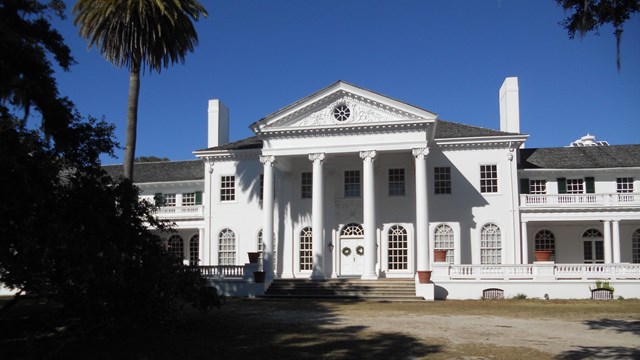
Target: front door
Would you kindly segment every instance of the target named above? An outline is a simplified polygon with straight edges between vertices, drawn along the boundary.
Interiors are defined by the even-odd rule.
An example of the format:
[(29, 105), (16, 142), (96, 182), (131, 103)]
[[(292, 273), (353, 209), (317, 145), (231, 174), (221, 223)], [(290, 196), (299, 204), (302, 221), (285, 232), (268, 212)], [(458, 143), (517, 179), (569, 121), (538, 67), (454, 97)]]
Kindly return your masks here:
[(357, 276), (362, 275), (364, 268), (364, 238), (351, 238), (349, 239), (341, 239), (341, 276)]

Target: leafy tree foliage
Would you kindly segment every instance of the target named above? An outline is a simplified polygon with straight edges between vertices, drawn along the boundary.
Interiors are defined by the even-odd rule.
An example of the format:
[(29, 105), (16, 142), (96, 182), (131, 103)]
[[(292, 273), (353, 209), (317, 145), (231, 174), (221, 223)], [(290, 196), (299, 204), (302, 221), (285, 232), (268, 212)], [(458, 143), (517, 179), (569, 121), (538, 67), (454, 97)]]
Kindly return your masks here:
[(612, 25), (614, 29), (614, 35), (616, 39), (617, 55), (617, 67), (619, 71), (621, 66), (620, 59), (620, 49), (624, 23), (631, 18), (632, 15), (640, 11), (640, 0), (556, 0), (557, 3), (571, 13), (560, 24), (568, 30), (569, 37), (573, 39), (577, 33), (582, 37), (588, 32), (594, 31), (598, 35), (599, 28), (606, 24)]
[[(0, 182), (4, 191), (0, 207), (0, 282), (19, 291), (18, 300), (23, 292), (61, 304), (64, 318), (73, 317), (93, 327), (126, 323), (130, 325), (166, 320), (184, 304), (206, 305), (209, 293), (199, 274), (182, 265), (181, 261), (168, 253), (160, 238), (148, 230), (147, 223), (162, 230), (167, 227), (152, 216), (150, 204), (138, 201), (139, 190), (127, 179), (114, 181), (101, 168), (98, 156), (103, 153), (113, 154), (113, 126), (92, 118), (82, 119), (70, 101), (59, 96), (49, 58), (56, 59), (64, 69), (73, 62), (68, 49), (57, 32), (50, 27), (45, 15), (59, 10), (57, 1), (46, 4), (31, 0), (0, 0), (0, 37), (2, 78), (10, 81), (1, 83), (0, 104)], [(41, 130), (30, 129), (25, 123), (25, 112), (30, 119), (39, 115), (43, 125)], [(16, 46), (24, 64), (19, 64), (12, 52), (4, 51), (8, 46)]]
[(183, 63), (187, 53), (193, 51), (198, 42), (197, 35), (192, 21), (196, 21), (202, 16), (207, 16), (207, 12), (197, 0), (132, 0), (128, 1), (114, 0), (78, 0), (72, 11), (75, 16), (74, 23), (79, 26), (81, 36), (89, 40), (89, 47), (96, 46), (105, 58), (116, 66), (128, 68), (130, 73), (124, 165), (124, 177), (133, 179), (137, 126), (138, 101), (140, 86), (140, 78), (141, 68), (159, 72), (164, 68), (177, 62)]
[(153, 162), (166, 161), (170, 161), (170, 159), (166, 157), (148, 156), (140, 156), (135, 158), (135, 162)]

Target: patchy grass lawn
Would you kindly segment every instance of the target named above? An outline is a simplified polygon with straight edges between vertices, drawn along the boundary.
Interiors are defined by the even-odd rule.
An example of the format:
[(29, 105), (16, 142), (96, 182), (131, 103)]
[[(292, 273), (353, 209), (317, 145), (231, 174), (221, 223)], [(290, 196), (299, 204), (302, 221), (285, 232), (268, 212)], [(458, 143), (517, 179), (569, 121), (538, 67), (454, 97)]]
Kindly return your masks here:
[[(582, 347), (559, 353), (551, 351), (531, 338), (528, 346), (519, 346), (516, 341), (498, 344), (484, 341), (484, 333), (465, 332), (464, 321), (503, 321), (487, 327), (486, 337), (508, 334), (513, 322), (519, 324), (534, 319), (537, 327), (544, 320), (608, 329), (604, 336), (610, 336), (617, 331), (640, 342), (640, 301), (536, 300), (449, 301), (406, 303), (307, 301), (228, 300), (220, 309), (211, 310), (206, 315), (196, 311), (185, 311), (181, 322), (160, 328), (141, 330), (122, 329), (119, 333), (69, 343), (56, 354), (55, 358), (76, 359), (296, 359), (452, 359), (514, 359), (591, 358), (607, 351), (616, 358), (640, 357), (637, 346), (620, 346), (607, 349)], [(23, 337), (20, 327), (31, 326), (41, 319), (46, 322), (46, 312), (42, 308), (25, 307), (0, 321), (0, 359), (43, 357), (54, 350), (58, 344), (44, 334), (38, 339)], [(422, 333), (420, 327), (429, 328), (434, 320), (456, 320), (458, 328), (441, 325), (438, 332)], [(524, 335), (514, 334), (514, 339)]]

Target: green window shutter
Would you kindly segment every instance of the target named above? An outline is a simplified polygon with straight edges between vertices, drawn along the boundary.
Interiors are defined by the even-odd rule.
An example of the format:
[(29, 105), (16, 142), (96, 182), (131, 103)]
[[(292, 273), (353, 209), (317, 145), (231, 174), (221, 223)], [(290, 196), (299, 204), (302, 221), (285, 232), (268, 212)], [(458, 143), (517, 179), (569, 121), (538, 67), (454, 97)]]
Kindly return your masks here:
[(195, 204), (198, 205), (202, 205), (202, 192), (198, 191), (196, 192), (195, 193)]
[(557, 179), (558, 189), (558, 193), (561, 194), (565, 194), (567, 193), (567, 189), (566, 178), (559, 178)]
[(530, 188), (529, 179), (525, 178), (521, 179), (520, 180), (520, 194), (529, 194), (530, 192)]
[(154, 197), (155, 205), (158, 206), (162, 206), (164, 202), (163, 194), (161, 193), (155, 193)]
[(586, 193), (595, 193), (595, 182), (593, 177), (586, 177), (585, 179), (586, 189)]

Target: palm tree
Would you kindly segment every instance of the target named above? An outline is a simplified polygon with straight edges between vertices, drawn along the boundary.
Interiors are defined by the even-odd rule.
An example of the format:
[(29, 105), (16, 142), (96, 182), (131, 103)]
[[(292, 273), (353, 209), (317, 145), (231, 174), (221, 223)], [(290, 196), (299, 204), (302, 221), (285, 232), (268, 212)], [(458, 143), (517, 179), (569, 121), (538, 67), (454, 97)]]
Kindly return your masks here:
[(124, 176), (129, 179), (133, 179), (133, 166), (135, 155), (138, 104), (141, 68), (160, 73), (161, 69), (177, 62), (183, 63), (187, 53), (193, 51), (198, 42), (197, 35), (192, 21), (198, 21), (200, 16), (207, 17), (207, 11), (197, 0), (78, 0), (73, 9), (74, 24), (78, 26), (80, 35), (89, 41), (89, 47), (96, 46), (105, 58), (116, 66), (128, 68), (130, 73), (124, 167)]

